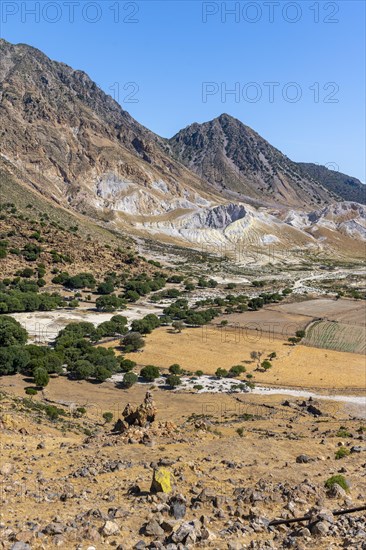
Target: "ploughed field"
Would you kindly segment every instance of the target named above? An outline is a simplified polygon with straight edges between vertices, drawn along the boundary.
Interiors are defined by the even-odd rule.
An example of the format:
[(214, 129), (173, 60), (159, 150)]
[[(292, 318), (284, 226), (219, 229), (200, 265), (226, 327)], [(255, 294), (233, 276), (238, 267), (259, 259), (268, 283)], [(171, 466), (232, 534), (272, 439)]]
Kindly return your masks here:
[(355, 324), (365, 322), (365, 305), (364, 301), (359, 301), (348, 299), (334, 299), (322, 298), (320, 299), (316, 299), (292, 303), (279, 304), (270, 306), (270, 309), (274, 311), (283, 312), (290, 314), (296, 314), (309, 316), (313, 318), (325, 318), (340, 321), (352, 318)]
[(342, 351), (355, 353), (364, 354), (366, 350), (366, 342), (365, 327), (350, 324), (340, 323), (333, 321), (322, 321), (314, 323), (307, 329), (304, 343), (311, 346), (322, 348)]
[(214, 323), (218, 324), (225, 319), (229, 326), (242, 336), (254, 331), (259, 335), (268, 338), (282, 338), (286, 339), (295, 335), (297, 330), (306, 330), (306, 337), (302, 343), (309, 346), (361, 354), (366, 351), (366, 313), (365, 302), (345, 299), (315, 299), (300, 302), (272, 305), (266, 307), (258, 311), (250, 311), (225, 315), (217, 319)]

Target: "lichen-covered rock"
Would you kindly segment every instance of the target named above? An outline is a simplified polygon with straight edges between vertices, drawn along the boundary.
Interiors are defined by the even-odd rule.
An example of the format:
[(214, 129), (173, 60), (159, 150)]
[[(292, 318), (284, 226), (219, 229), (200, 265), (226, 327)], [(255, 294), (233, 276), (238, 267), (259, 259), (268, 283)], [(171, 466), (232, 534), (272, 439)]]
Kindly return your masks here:
[(171, 476), (170, 471), (165, 468), (162, 467), (155, 469), (153, 474), (153, 478), (150, 490), (153, 493), (163, 492), (164, 493), (170, 493), (172, 489), (171, 484)]

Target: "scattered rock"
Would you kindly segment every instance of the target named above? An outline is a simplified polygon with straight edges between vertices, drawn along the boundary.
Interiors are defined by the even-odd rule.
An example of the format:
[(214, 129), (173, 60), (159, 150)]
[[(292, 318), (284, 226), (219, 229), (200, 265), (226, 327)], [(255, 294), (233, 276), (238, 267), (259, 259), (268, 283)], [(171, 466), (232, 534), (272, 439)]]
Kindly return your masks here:
[(182, 495), (178, 495), (173, 497), (169, 500), (170, 510), (170, 515), (171, 515), (176, 519), (181, 519), (185, 516), (186, 512), (186, 503), (184, 498)]
[(152, 520), (145, 524), (144, 529), (143, 527), (144, 533), (148, 536), (156, 536), (160, 537), (164, 535), (165, 531), (161, 528), (158, 522), (154, 519), (152, 519)]
[(107, 536), (111, 536), (119, 533), (119, 527), (117, 523), (109, 520), (107, 521), (106, 521), (101, 531), (103, 535)]
[(336, 483), (334, 483), (327, 492), (327, 496), (330, 498), (345, 498), (347, 497), (347, 493), (346, 492), (341, 486)]
[(2, 465), (0, 469), (0, 473), (5, 476), (9, 475), (14, 472), (15, 469), (13, 464), (11, 463), (6, 463)]
[(296, 457), (296, 463), (308, 463), (312, 460), (308, 455), (302, 454)]

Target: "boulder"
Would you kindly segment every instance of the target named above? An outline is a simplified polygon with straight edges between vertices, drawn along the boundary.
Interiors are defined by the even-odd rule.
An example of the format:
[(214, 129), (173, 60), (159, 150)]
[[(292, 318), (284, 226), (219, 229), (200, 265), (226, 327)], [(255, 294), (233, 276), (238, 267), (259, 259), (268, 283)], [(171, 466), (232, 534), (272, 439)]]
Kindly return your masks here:
[(171, 484), (171, 476), (170, 471), (165, 468), (161, 467), (154, 470), (152, 483), (150, 489), (151, 493), (156, 493), (161, 492), (166, 493), (170, 493), (172, 489)]
[(309, 456), (304, 454), (302, 454), (296, 457), (296, 463), (309, 463), (311, 460)]
[(135, 409), (128, 403), (125, 408), (122, 414), (124, 421), (130, 426), (134, 425), (135, 426), (145, 427), (153, 422), (154, 422), (157, 413), (157, 409), (152, 396), (151, 392), (148, 391), (145, 396), (144, 402)]
[(5, 476), (10, 475), (14, 470), (14, 465), (11, 463), (6, 463), (2, 465), (0, 469), (0, 473)]
[(181, 519), (185, 516), (186, 512), (186, 505), (184, 497), (181, 495), (176, 495), (178, 496), (174, 496), (169, 500), (170, 510), (170, 515), (172, 516), (176, 519)]
[(148, 536), (158, 536), (158, 537), (162, 536), (166, 533), (165, 532), (160, 526), (158, 522), (154, 519), (153, 519), (144, 525), (144, 533)]
[(327, 496), (330, 498), (345, 498), (347, 495), (346, 491), (339, 485), (336, 483), (335, 482), (327, 492)]
[(119, 533), (119, 527), (117, 523), (109, 520), (107, 521), (106, 521), (101, 531), (103, 535), (107, 536), (111, 536)]

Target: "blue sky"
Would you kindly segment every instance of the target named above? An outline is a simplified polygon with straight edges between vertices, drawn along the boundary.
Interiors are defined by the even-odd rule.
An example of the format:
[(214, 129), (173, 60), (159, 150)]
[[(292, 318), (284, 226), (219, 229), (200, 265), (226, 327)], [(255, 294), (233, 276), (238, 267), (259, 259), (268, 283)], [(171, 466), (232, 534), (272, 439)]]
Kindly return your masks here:
[(218, 2), (184, 1), (143, 1), (105, 0), (101, 2), (71, 0), (28, 2), (3, 0), (1, 4), (1, 36), (13, 43), (27, 43), (39, 48), (52, 58), (83, 70), (108, 93), (115, 96), (124, 108), (141, 123), (160, 135), (169, 137), (190, 123), (208, 121), (225, 111), (250, 126), (295, 161), (317, 162), (365, 180), (365, 103), (365, 5), (363, 1), (318, 2), (303, 0), (299, 2), (267, 1)]

